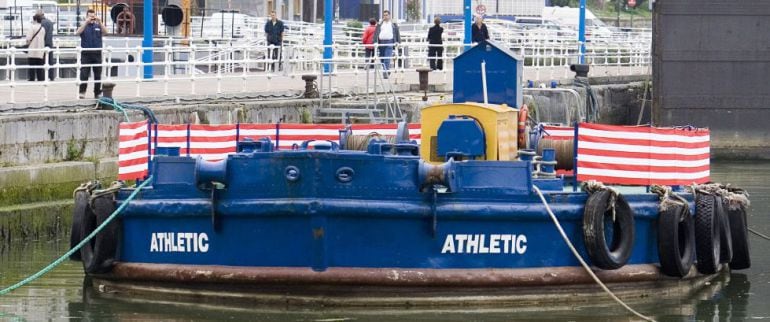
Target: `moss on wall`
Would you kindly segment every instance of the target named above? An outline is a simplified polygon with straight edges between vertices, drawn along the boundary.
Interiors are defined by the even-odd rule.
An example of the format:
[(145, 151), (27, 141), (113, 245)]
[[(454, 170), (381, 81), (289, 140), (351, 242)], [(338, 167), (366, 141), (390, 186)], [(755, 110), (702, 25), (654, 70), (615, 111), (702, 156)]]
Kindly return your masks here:
[(63, 238), (68, 239), (72, 223), (72, 213), (74, 205), (73, 199), (48, 202), (36, 203), (0, 208), (0, 244), (7, 244), (15, 240), (49, 240)]

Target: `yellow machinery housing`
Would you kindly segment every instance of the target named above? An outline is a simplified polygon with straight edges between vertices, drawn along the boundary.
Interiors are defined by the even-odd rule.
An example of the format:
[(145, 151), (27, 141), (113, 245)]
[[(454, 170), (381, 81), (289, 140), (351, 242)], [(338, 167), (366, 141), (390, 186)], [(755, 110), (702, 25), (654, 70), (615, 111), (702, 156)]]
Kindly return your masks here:
[(466, 116), (475, 120), (483, 128), (485, 140), (485, 160), (493, 160), (508, 161), (517, 159), (517, 138), (518, 110), (505, 105), (473, 103), (452, 103), (428, 106), (421, 110), (421, 136), (420, 155), (422, 159), (434, 163), (440, 163), (445, 161), (443, 156), (438, 155), (437, 148), (438, 143), (437, 136), (440, 125), (452, 115), (459, 116)]

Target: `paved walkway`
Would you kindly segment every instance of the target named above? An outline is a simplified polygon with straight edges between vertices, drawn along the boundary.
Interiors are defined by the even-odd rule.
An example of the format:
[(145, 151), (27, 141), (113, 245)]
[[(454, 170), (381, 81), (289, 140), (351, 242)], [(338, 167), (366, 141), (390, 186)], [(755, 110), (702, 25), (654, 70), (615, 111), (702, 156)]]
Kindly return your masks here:
[[(234, 95), (270, 95), (291, 93), (298, 94), (304, 92), (305, 82), (298, 76), (271, 75), (266, 73), (250, 73), (246, 74), (236, 73), (219, 78), (215, 75), (196, 75), (195, 79), (158, 76), (152, 80), (147, 80), (132, 78), (114, 78), (110, 81), (117, 84), (114, 93), (115, 98), (124, 100), (160, 98), (168, 99), (197, 97), (214, 99), (219, 96)], [(91, 104), (93, 97), (93, 85), (89, 83), (89, 97), (85, 100), (77, 100), (77, 82), (73, 79), (60, 79), (53, 82), (39, 82), (19, 81), (14, 84), (7, 81), (0, 81), (0, 111), (26, 106), (68, 106), (86, 104)], [(366, 88), (374, 88), (373, 77), (369, 76), (369, 84), (364, 69), (339, 74), (332, 77), (332, 90), (344, 94), (366, 93)], [(537, 83), (546, 83), (551, 80), (564, 81), (572, 79), (573, 74), (564, 67), (526, 67), (523, 74), (524, 83), (528, 80), (542, 80)], [(418, 84), (418, 73), (412, 70), (392, 75), (388, 84), (398, 92), (408, 91)], [(611, 67), (592, 67), (591, 76), (642, 75), (647, 72), (647, 67)], [(452, 91), (452, 73), (448, 72), (433, 72), (430, 76), (430, 83), (436, 85), (438, 91)], [(328, 83), (323, 88), (324, 92), (328, 91)]]

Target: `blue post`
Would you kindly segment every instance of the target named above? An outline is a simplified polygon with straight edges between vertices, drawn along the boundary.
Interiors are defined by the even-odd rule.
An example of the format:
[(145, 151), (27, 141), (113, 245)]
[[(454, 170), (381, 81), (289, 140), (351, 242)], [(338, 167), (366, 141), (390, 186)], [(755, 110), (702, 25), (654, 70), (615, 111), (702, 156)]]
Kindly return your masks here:
[[(323, 56), (324, 60), (328, 60), (332, 59), (333, 54), (331, 46), (333, 43), (332, 29), (333, 23), (333, 0), (324, 0), (324, 23), (325, 27), (324, 32), (324, 51)], [(331, 73), (331, 65), (328, 63), (324, 63), (324, 73)]]
[[(143, 0), (143, 39), (142, 46), (145, 48), (151, 48), (153, 45), (153, 0)], [(151, 65), (153, 61), (153, 54), (152, 50), (143, 50), (142, 61), (144, 64), (144, 71), (143, 75), (145, 79), (153, 79), (153, 66)]]
[(464, 0), (464, 38), (465, 50), (470, 49), (470, 44), (472, 43), (471, 20), (472, 16), (471, 11), (471, 0)]
[(584, 65), (585, 61), (585, 20), (586, 0), (580, 0), (579, 13), (579, 28), (578, 32), (579, 50), (579, 63)]

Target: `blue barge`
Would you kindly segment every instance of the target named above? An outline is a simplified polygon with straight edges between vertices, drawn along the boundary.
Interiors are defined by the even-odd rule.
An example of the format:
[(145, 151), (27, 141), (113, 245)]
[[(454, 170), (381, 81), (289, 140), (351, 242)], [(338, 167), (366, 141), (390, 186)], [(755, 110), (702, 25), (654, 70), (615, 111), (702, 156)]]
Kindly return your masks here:
[[(270, 138), (240, 139), (235, 152), (219, 162), (179, 155), (179, 149), (156, 147), (143, 190), (118, 184), (103, 190), (92, 184), (76, 189), (72, 242), (74, 246), (122, 205), (120, 216), (72, 259), (82, 259), (85, 272), (95, 278), (95, 288), (106, 293), (159, 293), (189, 297), (246, 298), (269, 303), (312, 302), (327, 305), (455, 305), (465, 303), (579, 301), (591, 296), (604, 296), (594, 284), (593, 274), (623, 296), (679, 295), (715, 277), (721, 270), (749, 268), (746, 216), (748, 202), (742, 190), (719, 185), (693, 185), (688, 192), (680, 187), (655, 186), (618, 189), (587, 181), (579, 192), (574, 178), (556, 177), (557, 154), (566, 152), (547, 148), (535, 156), (535, 144), (543, 138), (529, 128), (519, 92), (499, 81), (496, 104), (457, 103), (432, 106), (421, 110), (421, 145), (409, 140), (408, 126), (402, 123), (395, 137), (355, 136), (348, 130), (340, 131), (339, 141), (306, 141), (292, 150), (277, 150)], [(609, 149), (608, 156), (596, 155), (600, 144), (644, 143), (643, 137), (665, 138), (661, 150), (684, 154), (664, 163), (695, 168), (695, 176), (708, 177), (708, 152), (701, 162), (709, 141), (673, 130), (644, 134), (635, 129), (627, 137), (603, 138), (592, 145), (593, 161), (623, 157)], [(469, 87), (479, 87), (481, 75), (473, 70), (481, 60), (513, 56), (492, 43), (478, 45), (457, 58), (469, 68), (455, 71)], [(503, 64), (493, 75), (513, 78), (518, 89), (521, 76), (520, 62), (513, 58), (513, 67)], [(696, 177), (680, 177), (663, 168), (665, 182), (684, 182)], [(627, 170), (605, 170), (598, 161), (590, 164), (600, 177)], [(473, 93), (458, 93), (455, 87), (455, 97), (475, 97)], [(648, 156), (653, 146), (642, 146)], [(581, 258), (593, 267), (581, 266)]]
[[(576, 192), (563, 177), (553, 177), (554, 155), (532, 158), (495, 134), (515, 132), (516, 122), (502, 122), (516, 115), (515, 108), (474, 104), (448, 104), (423, 110), (422, 147), (409, 140), (408, 128), (401, 124), (398, 137), (386, 141), (369, 136), (365, 151), (345, 150), (352, 137), (344, 130), (339, 141), (307, 141), (295, 150), (276, 150), (269, 138), (238, 141), (237, 152), (218, 162), (178, 155), (178, 149), (159, 149), (150, 164), (149, 185), (129, 201), (136, 189), (117, 185), (105, 190), (83, 189), (76, 191), (76, 218), (80, 218), (80, 237), (87, 235), (119, 206), (126, 202), (121, 218), (80, 251), (86, 272), (97, 279), (98, 289), (114, 292), (166, 292), (194, 296), (231, 294), (271, 302), (294, 301), (352, 305), (449, 304), (445, 296), (490, 294), (515, 290), (497, 298), (506, 302), (539, 299), (538, 294), (562, 300), (575, 294), (598, 295), (596, 287), (553, 223), (557, 220), (579, 256), (586, 259), (603, 281), (634, 296), (663, 293), (703, 284), (730, 263), (719, 244), (724, 229), (719, 220), (728, 217), (720, 199), (710, 194), (673, 193), (656, 194), (639, 187), (621, 192), (601, 185)], [(483, 132), (492, 123), (499, 124), (494, 133)], [(454, 115), (459, 109), (472, 117)], [(388, 299), (370, 300), (379, 294)], [(512, 154), (521, 157), (506, 161)]]

